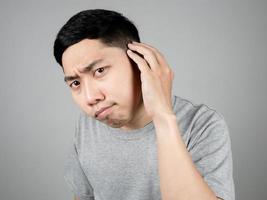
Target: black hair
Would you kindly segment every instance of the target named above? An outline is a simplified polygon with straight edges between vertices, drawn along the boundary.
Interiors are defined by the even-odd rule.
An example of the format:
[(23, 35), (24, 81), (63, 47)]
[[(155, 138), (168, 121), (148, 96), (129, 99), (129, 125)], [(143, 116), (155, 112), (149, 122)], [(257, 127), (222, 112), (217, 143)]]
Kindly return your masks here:
[(123, 49), (127, 49), (127, 43), (134, 41), (140, 42), (138, 31), (134, 24), (129, 19), (125, 17), (120, 13), (114, 11), (101, 9), (93, 9), (79, 12), (68, 20), (65, 25), (61, 28), (56, 37), (54, 44), (54, 55), (57, 62), (62, 66), (62, 55), (67, 48), (72, 45), (79, 42), (84, 39), (98, 39), (104, 44), (108, 46), (112, 46), (119, 47)]

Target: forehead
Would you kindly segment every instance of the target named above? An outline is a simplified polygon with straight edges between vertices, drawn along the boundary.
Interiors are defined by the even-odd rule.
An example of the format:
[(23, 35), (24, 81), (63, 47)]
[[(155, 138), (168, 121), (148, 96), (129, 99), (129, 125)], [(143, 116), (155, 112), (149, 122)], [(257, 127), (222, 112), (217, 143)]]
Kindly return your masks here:
[(64, 52), (62, 56), (62, 64), (64, 68), (68, 68), (69, 66), (80, 65), (87, 61), (91, 59), (98, 59), (101, 57), (103, 58), (105, 55), (103, 50), (108, 47), (98, 40), (85, 39), (67, 48)]
[(85, 39), (67, 48), (64, 52), (62, 56), (62, 60), (63, 70), (65, 74), (73, 74), (76, 69), (80, 69), (85, 68), (89, 64), (97, 60), (102, 60), (103, 64), (105, 61), (105, 63), (114, 64), (119, 62), (123, 62), (126, 56), (126, 52), (122, 49), (118, 47), (111, 47), (104, 44), (99, 40), (93, 39), (95, 40), (89, 39)]

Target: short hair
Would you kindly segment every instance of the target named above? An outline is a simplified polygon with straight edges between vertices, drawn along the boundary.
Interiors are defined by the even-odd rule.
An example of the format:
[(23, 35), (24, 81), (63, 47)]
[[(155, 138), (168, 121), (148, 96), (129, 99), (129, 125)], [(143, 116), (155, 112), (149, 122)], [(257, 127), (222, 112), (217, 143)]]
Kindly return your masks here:
[(110, 46), (119, 47), (123, 49), (127, 49), (127, 43), (134, 41), (140, 42), (139, 34), (137, 29), (135, 25), (127, 18), (120, 13), (114, 11), (101, 9), (93, 9), (89, 10), (85, 10), (78, 13), (71, 17), (61, 29), (58, 33), (54, 42), (54, 55), (57, 62), (62, 66), (62, 56), (65, 50), (70, 46), (74, 44), (79, 42), (84, 39), (99, 39), (104, 45)]

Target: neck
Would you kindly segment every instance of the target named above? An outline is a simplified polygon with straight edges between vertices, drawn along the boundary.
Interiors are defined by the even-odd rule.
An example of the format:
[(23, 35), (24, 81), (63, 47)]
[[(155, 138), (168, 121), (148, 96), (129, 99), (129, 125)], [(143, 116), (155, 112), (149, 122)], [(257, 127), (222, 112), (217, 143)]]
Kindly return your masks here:
[(123, 130), (131, 130), (143, 128), (146, 125), (152, 121), (152, 117), (148, 116), (146, 111), (144, 105), (143, 101), (141, 101), (140, 104), (137, 109), (135, 113), (135, 117), (126, 125), (120, 128)]

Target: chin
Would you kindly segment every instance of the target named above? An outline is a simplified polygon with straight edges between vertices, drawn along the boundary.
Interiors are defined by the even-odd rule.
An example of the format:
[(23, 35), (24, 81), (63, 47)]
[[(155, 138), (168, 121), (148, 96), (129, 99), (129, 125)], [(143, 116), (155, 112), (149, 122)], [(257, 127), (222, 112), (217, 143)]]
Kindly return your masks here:
[(121, 128), (123, 126), (119, 124), (115, 124), (111, 123), (113, 124), (106, 124), (109, 126), (113, 128)]
[(113, 128), (120, 128), (126, 125), (124, 124), (127, 124), (128, 120), (120, 119), (112, 119), (106, 118), (105, 122), (103, 123), (105, 123), (109, 126)]

